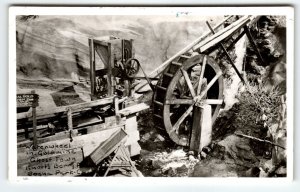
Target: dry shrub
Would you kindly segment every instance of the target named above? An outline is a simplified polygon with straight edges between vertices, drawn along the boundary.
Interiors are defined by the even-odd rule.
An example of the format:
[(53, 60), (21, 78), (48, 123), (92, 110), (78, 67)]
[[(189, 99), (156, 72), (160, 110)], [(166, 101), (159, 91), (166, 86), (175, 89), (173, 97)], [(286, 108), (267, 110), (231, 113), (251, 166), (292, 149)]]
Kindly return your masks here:
[(240, 106), (239, 117), (247, 124), (251, 121), (255, 120), (255, 122), (261, 121), (265, 122), (269, 119), (278, 119), (280, 115), (280, 108), (281, 104), (280, 93), (281, 92), (277, 87), (267, 88), (260, 84), (256, 84), (252, 83), (247, 85), (245, 91), (238, 95), (238, 98), (240, 102)]

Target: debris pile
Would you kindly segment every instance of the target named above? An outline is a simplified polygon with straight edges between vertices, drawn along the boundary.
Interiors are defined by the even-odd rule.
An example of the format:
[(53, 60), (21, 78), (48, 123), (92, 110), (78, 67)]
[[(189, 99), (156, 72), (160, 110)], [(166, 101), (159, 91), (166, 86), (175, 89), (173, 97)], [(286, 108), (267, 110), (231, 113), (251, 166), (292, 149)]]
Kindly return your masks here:
[(172, 177), (176, 176), (179, 177), (188, 176), (189, 174), (193, 169), (194, 165), (200, 160), (189, 158), (188, 154), (182, 149), (168, 149), (171, 150), (169, 153), (167, 151), (157, 152), (152, 152), (144, 150), (141, 153), (142, 157), (140, 163), (142, 165), (141, 167), (146, 165), (146, 167), (142, 168), (145, 171), (147, 171), (146, 176), (163, 176)]

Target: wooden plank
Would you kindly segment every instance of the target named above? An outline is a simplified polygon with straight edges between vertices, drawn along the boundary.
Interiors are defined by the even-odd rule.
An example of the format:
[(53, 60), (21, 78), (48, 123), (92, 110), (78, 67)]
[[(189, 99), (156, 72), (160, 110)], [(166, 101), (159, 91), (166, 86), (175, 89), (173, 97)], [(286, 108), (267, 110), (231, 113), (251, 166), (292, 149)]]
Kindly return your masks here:
[[(65, 131), (57, 133), (54, 135), (43, 138), (37, 138), (37, 143), (38, 145), (44, 143), (52, 141), (60, 140), (70, 138), (71, 134), (73, 138), (74, 137), (77, 136), (78, 132), (77, 130), (73, 130), (72, 132), (68, 131)], [(17, 143), (17, 147), (21, 147), (30, 146), (32, 142), (29, 140), (26, 141)]]
[[(90, 126), (90, 125), (94, 124), (98, 124), (103, 123), (104, 120), (96, 117), (93, 118), (89, 118), (84, 121), (83, 122), (81, 118), (80, 121), (81, 120), (80, 122), (76, 121), (76, 120), (80, 120), (78, 119), (75, 119), (75, 122), (73, 125), (73, 128), (76, 129), (82, 127)], [(18, 127), (17, 134), (21, 134), (25, 132), (25, 130), (26, 128), (28, 132), (32, 132), (33, 130), (33, 128), (31, 127), (27, 127), (23, 128), (22, 125), (23, 125), (22, 123), (20, 127)], [(37, 126), (37, 130), (46, 131), (44, 130), (48, 128), (48, 122), (41, 122), (40, 125)], [(62, 118), (62, 119), (66, 117), (64, 116), (60, 117)], [(76, 124), (76, 126), (74, 126), (74, 124)]]
[(169, 105), (177, 104), (182, 105), (190, 105), (194, 104), (194, 102), (192, 98), (190, 99), (178, 99), (166, 100), (166, 104)]
[[(118, 126), (124, 126), (125, 124), (125, 118), (121, 118), (114, 116), (110, 116), (112, 117), (106, 117), (105, 119), (94, 121), (96, 120), (92, 120), (89, 122), (77, 124), (77, 126), (75, 126), (72, 128), (78, 130), (78, 133), (81, 134), (86, 134), (90, 133), (107, 129)], [(33, 129), (31, 128), (26, 129), (28, 130), (23, 129), (19, 129), (17, 133), (18, 133), (18, 142), (22, 142), (28, 140), (28, 138), (32, 138), (32, 133)], [(44, 133), (48, 127), (48, 125), (42, 125), (44, 126), (39, 126), (37, 130), (38, 132), (39, 133)], [(28, 136), (25, 135), (28, 134)]]
[(220, 105), (224, 102), (223, 101), (222, 99), (206, 99), (205, 101), (204, 99), (204, 104), (215, 105)]
[(88, 134), (96, 132), (103, 131), (108, 129), (123, 128), (125, 125), (126, 120), (123, 118), (117, 118), (114, 116), (105, 119), (105, 123), (98, 124), (85, 127), (75, 129), (80, 133), (83, 133)]
[(93, 39), (94, 43), (102, 46), (108, 46), (108, 42), (106, 42), (103, 40)]
[[(27, 131), (32, 132), (33, 130), (33, 128), (21, 128), (23, 129), (18, 129), (17, 132), (17, 134), (19, 134), (23, 133)], [(40, 130), (48, 128), (48, 125), (38, 125), (37, 128), (37, 130)], [(28, 130), (25, 130), (26, 129)]]
[(140, 103), (123, 109), (121, 110), (119, 110), (119, 114), (124, 115), (122, 116), (127, 116), (141, 111), (149, 108), (149, 105), (148, 105), (144, 103)]
[[(106, 98), (93, 101), (76, 104), (74, 104), (72, 105), (59, 107), (52, 110), (46, 110), (48, 111), (41, 110), (37, 110), (37, 118), (39, 119), (40, 116), (43, 116), (52, 115), (56, 113), (59, 113), (66, 112), (69, 108), (72, 109), (72, 113), (77, 112), (85, 109), (102, 105), (111, 104), (113, 103), (113, 98), (115, 97), (110, 97)], [(17, 114), (17, 119), (22, 119), (31, 117), (31, 112), (27, 112), (25, 113), (21, 113)]]
[(123, 129), (120, 129), (113, 134), (106, 140), (97, 147), (89, 156), (95, 165), (98, 165), (101, 161), (112, 153), (120, 144), (126, 138), (127, 134)]
[(221, 30), (208, 38), (204, 41), (199, 44), (197, 48), (199, 49), (201, 53), (212, 47), (216, 45), (225, 39), (229, 37), (235, 32), (243, 27), (252, 20), (250, 16), (245, 16), (240, 19), (236, 21), (227, 27)]
[[(100, 124), (93, 125), (82, 127), (77, 127), (73, 128), (72, 135), (73, 140), (75, 136), (79, 136), (84, 134), (88, 134), (109, 129), (112, 129), (124, 127), (124, 126), (126, 122), (125, 118), (118, 118), (114, 116), (106, 118), (105, 117), (105, 122)], [(38, 138), (36, 143), (40, 144), (52, 141), (70, 138), (70, 132), (68, 131), (62, 131), (64, 132), (59, 132), (54, 135), (43, 138)], [(31, 146), (32, 141), (28, 140), (24, 140), (26, 141), (19, 142), (17, 145), (19, 147)]]

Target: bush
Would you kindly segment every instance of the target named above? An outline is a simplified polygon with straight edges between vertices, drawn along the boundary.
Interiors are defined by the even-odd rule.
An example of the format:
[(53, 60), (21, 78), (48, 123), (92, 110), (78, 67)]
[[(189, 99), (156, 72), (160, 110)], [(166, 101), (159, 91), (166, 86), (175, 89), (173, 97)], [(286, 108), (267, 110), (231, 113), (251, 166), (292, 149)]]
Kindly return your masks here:
[(240, 108), (239, 115), (242, 121), (246, 124), (250, 121), (248, 120), (262, 121), (265, 123), (270, 119), (274, 120), (279, 118), (280, 116), (280, 110), (281, 104), (280, 91), (277, 87), (273, 87), (270, 89), (260, 84), (256, 84), (252, 83), (253, 84), (248, 84), (248, 86), (246, 86), (246, 90), (239, 95), (238, 94), (238, 98), (240, 102)]

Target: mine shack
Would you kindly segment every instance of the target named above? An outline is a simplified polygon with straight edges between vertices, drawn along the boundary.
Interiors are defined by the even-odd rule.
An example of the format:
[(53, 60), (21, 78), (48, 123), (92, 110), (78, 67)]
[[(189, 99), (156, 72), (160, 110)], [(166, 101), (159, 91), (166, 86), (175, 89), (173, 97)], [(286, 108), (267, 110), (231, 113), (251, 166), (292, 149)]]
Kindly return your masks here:
[[(83, 58), (89, 62), (87, 79), (79, 79), (74, 83), (55, 85), (64, 89), (58, 92), (56, 87), (51, 93), (43, 93), (39, 89), (29, 88), (17, 91), (17, 148), (18, 176), (175, 176), (241, 176), (256, 177), (264, 175), (286, 176), (285, 138), (279, 138), (269, 133), (265, 125), (248, 131), (225, 124), (235, 119), (237, 105), (232, 105), (230, 111), (223, 114), (226, 103), (224, 96), (228, 85), (228, 71), (237, 78), (231, 82), (237, 82), (249, 92), (248, 99), (255, 94), (245, 67), (241, 68), (236, 65), (235, 47), (246, 38), (251, 55), (260, 66), (265, 66), (270, 62), (261, 48), (261, 41), (257, 41), (257, 35), (254, 35), (253, 26), (261, 24), (273, 26), (278, 21), (271, 16), (227, 16), (217, 23), (205, 22), (207, 31), (192, 42), (182, 48), (149, 73), (141, 61), (136, 57), (135, 40), (130, 38), (123, 38), (111, 35), (99, 37), (95, 36), (84, 39), (88, 44), (88, 55)], [(282, 113), (272, 116), (273, 121), (280, 119), (276, 130), (284, 132), (284, 126), (282, 122), (286, 115), (285, 96), (282, 94), (274, 99)], [(262, 169), (260, 164), (271, 159), (276, 161), (271, 170)], [(75, 89), (88, 91), (89, 99), (82, 100), (74, 92)], [(50, 104), (44, 101), (50, 94), (56, 107), (46, 107)], [(228, 161), (237, 167), (226, 166), (222, 163), (229, 153), (231, 157)], [(82, 59), (79, 51), (73, 54), (78, 66)], [(273, 59), (283, 59), (284, 53), (279, 53)], [(207, 168), (217, 169), (215, 175)], [(228, 175), (222, 175), (224, 171)], [(177, 165), (172, 167), (172, 163)]]

